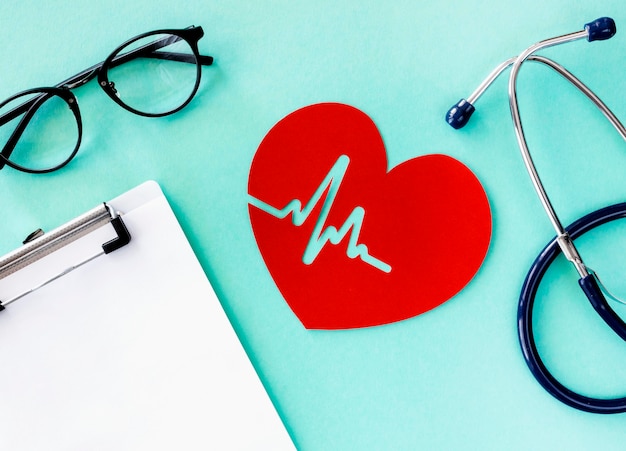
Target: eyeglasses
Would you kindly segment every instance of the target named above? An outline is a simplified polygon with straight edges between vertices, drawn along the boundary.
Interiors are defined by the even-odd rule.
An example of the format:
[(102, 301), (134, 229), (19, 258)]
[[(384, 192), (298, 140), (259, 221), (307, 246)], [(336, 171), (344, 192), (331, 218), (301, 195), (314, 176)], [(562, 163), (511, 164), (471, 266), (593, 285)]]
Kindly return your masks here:
[(125, 42), (112, 52), (104, 61), (89, 68), (52, 87), (41, 87), (20, 92), (0, 103), (0, 166), (0, 170), (6, 165), (21, 171), (31, 173), (45, 173), (59, 169), (69, 163), (76, 154), (80, 145), (82, 136), (82, 121), (76, 98), (71, 90), (81, 86), (97, 77), (99, 85), (112, 100), (125, 109), (138, 115), (149, 117), (159, 117), (173, 114), (186, 106), (197, 92), (201, 77), (201, 66), (211, 65), (214, 58), (199, 54), (198, 41), (204, 34), (202, 28), (193, 26), (179, 30), (157, 30), (139, 35)]

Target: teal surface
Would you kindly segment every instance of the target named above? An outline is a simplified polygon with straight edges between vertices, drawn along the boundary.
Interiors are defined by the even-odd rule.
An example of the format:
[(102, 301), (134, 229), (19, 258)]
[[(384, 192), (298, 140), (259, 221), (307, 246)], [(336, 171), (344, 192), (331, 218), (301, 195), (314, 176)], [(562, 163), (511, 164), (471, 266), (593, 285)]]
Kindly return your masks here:
[[(305, 450), (526, 449), (623, 449), (626, 438), (626, 415), (601, 416), (573, 410), (552, 399), (531, 377), (518, 347), (516, 324), (517, 299), (528, 267), (553, 233), (528, 180), (512, 131), (504, 77), (479, 102), (472, 123), (457, 133), (442, 120), (449, 105), (470, 94), (492, 67), (541, 39), (580, 30), (583, 24), (602, 15), (615, 18), (619, 33), (610, 41), (595, 43), (577, 42), (545, 51), (587, 83), (626, 121), (626, 4), (621, 0), (598, 0), (385, 2), (364, 0), (289, 2), (121, 0), (67, 2), (63, 1), (3, 0), (0, 4), (0, 39), (3, 48), (0, 69), (0, 100), (26, 88), (54, 84), (102, 59), (121, 42), (146, 30), (202, 25), (206, 32), (199, 49), (217, 59), (213, 66), (204, 69), (201, 91), (185, 111), (164, 119), (145, 119), (118, 108), (93, 82), (76, 91), (84, 120), (84, 142), (76, 159), (68, 167), (48, 175), (28, 175), (6, 168), (0, 172), (1, 254), (14, 249), (35, 227), (50, 229), (150, 178), (160, 183), (213, 286), (299, 449)], [(482, 181), (493, 209), (493, 235), (489, 252), (481, 269), (466, 289), (442, 306), (419, 317), (386, 326), (350, 331), (306, 331), (285, 303), (265, 267), (255, 243), (247, 212), (247, 179), (251, 161), (262, 138), (279, 119), (302, 106), (327, 101), (347, 103), (367, 113), (377, 125), (386, 144), (390, 166), (427, 153), (446, 153), (466, 163)], [(519, 84), (520, 103), (532, 153), (554, 204), (564, 224), (605, 205), (626, 200), (626, 145), (597, 110), (556, 74), (530, 63), (522, 72)], [(558, 261), (540, 292), (537, 308), (538, 344), (549, 366), (572, 387), (601, 396), (623, 396), (626, 392), (626, 347), (604, 327), (578, 293), (574, 269)], [(623, 259), (626, 237), (617, 224), (606, 230), (616, 241), (608, 243), (603, 234), (585, 239), (592, 253), (600, 245), (613, 254), (600, 254), (597, 264), (626, 296)]]

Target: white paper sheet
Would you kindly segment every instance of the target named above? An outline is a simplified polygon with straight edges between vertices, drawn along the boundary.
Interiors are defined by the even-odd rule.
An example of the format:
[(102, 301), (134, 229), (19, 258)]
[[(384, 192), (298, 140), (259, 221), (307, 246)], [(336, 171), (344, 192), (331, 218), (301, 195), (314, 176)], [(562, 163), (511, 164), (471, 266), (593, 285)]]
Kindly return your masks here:
[[(148, 182), (108, 203), (124, 213), (123, 219), (133, 237), (130, 244), (110, 254), (100, 257), (10, 305), (0, 315), (0, 450), (81, 450), (270, 450), (293, 449), (293, 444), (230, 324), (158, 185)], [(113, 229), (107, 225), (28, 267), (0, 281), (0, 299), (7, 299), (99, 250), (102, 243), (114, 237)]]

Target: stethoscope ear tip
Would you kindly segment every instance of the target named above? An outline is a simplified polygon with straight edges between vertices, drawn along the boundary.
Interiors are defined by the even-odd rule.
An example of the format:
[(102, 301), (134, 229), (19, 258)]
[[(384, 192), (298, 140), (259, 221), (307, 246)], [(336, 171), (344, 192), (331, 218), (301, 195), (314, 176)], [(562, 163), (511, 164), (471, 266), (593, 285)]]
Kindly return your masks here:
[(612, 37), (616, 34), (616, 27), (615, 23), (613, 19), (609, 17), (602, 17), (588, 23), (584, 25), (588, 35), (587, 40), (590, 42), (598, 40), (604, 40), (608, 39)]
[(459, 102), (449, 109), (446, 115), (446, 122), (455, 129), (459, 129), (465, 126), (469, 120), (475, 109), (473, 105), (465, 99), (461, 99)]

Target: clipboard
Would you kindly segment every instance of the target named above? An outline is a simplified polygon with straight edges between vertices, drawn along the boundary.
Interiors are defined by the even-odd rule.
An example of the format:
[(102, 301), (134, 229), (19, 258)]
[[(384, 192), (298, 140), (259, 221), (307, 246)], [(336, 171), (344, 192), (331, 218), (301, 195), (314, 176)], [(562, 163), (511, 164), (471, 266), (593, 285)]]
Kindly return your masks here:
[[(13, 266), (0, 280), (0, 301), (5, 300), (0, 316), (0, 359), (3, 374), (0, 380), (0, 450), (119, 450), (294, 449), (293, 443), (235, 333), (158, 184), (150, 180), (56, 230), (35, 239), (7, 256)], [(52, 248), (33, 257), (32, 248)], [(66, 234), (59, 244), (48, 237)], [(116, 248), (104, 253), (102, 243)], [(20, 300), (6, 304), (7, 298)]]

